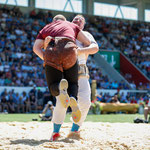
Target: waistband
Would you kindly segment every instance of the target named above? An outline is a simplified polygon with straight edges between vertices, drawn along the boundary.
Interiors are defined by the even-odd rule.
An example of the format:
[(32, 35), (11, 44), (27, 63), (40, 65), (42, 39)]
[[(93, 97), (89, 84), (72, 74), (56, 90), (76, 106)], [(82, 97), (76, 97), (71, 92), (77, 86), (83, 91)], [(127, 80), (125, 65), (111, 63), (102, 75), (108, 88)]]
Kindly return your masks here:
[(78, 73), (78, 78), (84, 77), (89, 78), (89, 72), (87, 67), (86, 64), (79, 64)]
[(72, 38), (65, 37), (54, 37), (53, 40), (67, 40), (71, 41), (75, 43), (76, 42), (71, 39)]
[(60, 43), (61, 42), (62, 43), (66, 41), (69, 42), (73, 42), (75, 45), (75, 41), (74, 41), (71, 39), (67, 37), (53, 37), (49, 43), (48, 45), (51, 47), (54, 47), (57, 43), (58, 45), (58, 41)]

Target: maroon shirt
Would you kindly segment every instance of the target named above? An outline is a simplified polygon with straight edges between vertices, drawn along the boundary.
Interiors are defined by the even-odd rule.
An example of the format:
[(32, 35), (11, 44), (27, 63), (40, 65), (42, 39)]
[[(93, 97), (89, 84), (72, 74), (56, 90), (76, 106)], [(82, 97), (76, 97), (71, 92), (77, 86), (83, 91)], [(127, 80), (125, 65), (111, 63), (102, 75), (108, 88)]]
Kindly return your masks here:
[(47, 36), (58, 37), (66, 37), (72, 39), (74, 41), (75, 41), (80, 30), (78, 26), (73, 23), (67, 21), (63, 21), (60, 20), (56, 21), (55, 21), (45, 26), (39, 33), (36, 39), (42, 39), (44, 40)]

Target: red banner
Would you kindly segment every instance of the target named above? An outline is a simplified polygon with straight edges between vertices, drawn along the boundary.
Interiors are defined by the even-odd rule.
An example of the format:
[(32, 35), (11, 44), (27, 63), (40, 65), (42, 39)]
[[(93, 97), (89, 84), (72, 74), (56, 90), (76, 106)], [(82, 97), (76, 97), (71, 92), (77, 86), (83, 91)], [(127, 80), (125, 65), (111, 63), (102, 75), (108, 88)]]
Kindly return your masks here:
[(143, 84), (150, 82), (148, 79), (149, 78), (147, 78), (133, 65), (125, 56), (120, 53), (120, 72), (124, 73), (123, 74), (123, 75), (127, 75), (127, 74), (131, 75), (131, 76), (130, 80), (135, 82), (136, 86), (137, 84), (138, 86), (141, 81)]

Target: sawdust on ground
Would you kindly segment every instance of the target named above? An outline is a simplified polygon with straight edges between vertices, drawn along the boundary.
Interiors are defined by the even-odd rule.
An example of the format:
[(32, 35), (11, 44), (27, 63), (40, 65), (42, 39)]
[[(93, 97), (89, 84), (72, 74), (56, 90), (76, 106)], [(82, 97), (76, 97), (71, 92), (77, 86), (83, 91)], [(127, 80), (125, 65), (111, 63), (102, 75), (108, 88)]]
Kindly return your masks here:
[(14, 122), (0, 122), (0, 150), (47, 150), (51, 149), (68, 150), (150, 150), (150, 125), (148, 124), (121, 123), (117, 123), (85, 122), (80, 130), (81, 138), (79, 139), (71, 139), (67, 138), (67, 136), (71, 127), (71, 123), (65, 123), (63, 124), (60, 132), (61, 136), (57, 142), (49, 142), (53, 126), (51, 122), (30, 122), (26, 123)]

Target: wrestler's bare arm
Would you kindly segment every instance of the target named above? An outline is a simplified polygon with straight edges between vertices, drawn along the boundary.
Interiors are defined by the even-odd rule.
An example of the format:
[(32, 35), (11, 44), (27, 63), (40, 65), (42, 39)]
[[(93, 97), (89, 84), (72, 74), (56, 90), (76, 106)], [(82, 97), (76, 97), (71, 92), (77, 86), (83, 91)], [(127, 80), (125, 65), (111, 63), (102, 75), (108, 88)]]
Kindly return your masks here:
[(90, 32), (84, 31), (83, 30), (84, 35), (91, 41), (91, 44), (87, 47), (83, 46), (85, 47), (79, 47), (78, 50), (78, 54), (85, 54), (87, 56), (91, 54), (94, 54), (98, 52), (99, 51), (99, 47), (97, 43), (92, 35), (93, 34), (88, 33)]
[(92, 54), (94, 54), (98, 52), (99, 48), (97, 44), (95, 43), (91, 43), (90, 46), (82, 48), (79, 47), (77, 50), (78, 54), (82, 54), (83, 53), (87, 55)]
[(34, 44), (33, 48), (33, 52), (37, 55), (43, 60), (43, 52), (42, 48), (44, 47), (44, 40), (38, 39), (37, 39)]
[(85, 46), (89, 46), (91, 43), (89, 39), (85, 36), (82, 30), (78, 33), (77, 38), (77, 40), (84, 44)]

